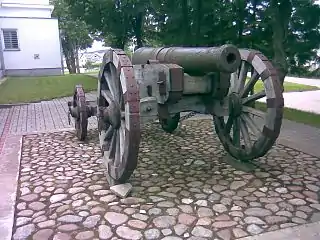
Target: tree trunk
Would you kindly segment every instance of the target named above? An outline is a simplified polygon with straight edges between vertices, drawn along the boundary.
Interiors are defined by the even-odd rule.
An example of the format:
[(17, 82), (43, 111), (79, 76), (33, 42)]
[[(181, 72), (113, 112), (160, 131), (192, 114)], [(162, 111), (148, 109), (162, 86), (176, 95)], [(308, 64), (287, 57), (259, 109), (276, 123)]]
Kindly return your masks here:
[(202, 36), (200, 36), (201, 30), (202, 19), (203, 15), (202, 10), (203, 3), (202, 0), (197, 0), (196, 11), (196, 20), (195, 27), (194, 44), (196, 46), (200, 46), (199, 39), (202, 39)]
[(135, 18), (134, 23), (134, 31), (137, 43), (137, 48), (139, 48), (143, 46), (143, 41), (142, 36), (143, 14), (142, 12), (139, 12)]
[(247, 4), (247, 1), (245, 0), (238, 0), (236, 1), (236, 5), (237, 19), (237, 25), (238, 29), (237, 34), (237, 38), (236, 42), (239, 47), (241, 47), (243, 34), (244, 26), (245, 13), (245, 9)]
[(181, 0), (182, 2), (182, 24), (183, 32), (182, 45), (184, 46), (188, 46), (190, 43), (190, 22), (189, 15), (188, 4), (188, 0)]
[(80, 74), (80, 70), (79, 57), (79, 49), (77, 48), (75, 49), (75, 53), (76, 57), (75, 55), (76, 68), (76, 72), (79, 74)]
[(290, 0), (280, 0), (280, 4), (278, 0), (271, 0), (270, 6), (272, 15), (271, 17), (273, 33), (272, 39), (273, 51), (274, 52), (273, 63), (276, 68), (278, 72), (281, 83), (283, 84), (285, 76), (288, 72), (288, 66), (287, 57), (285, 49), (286, 40), (287, 36), (289, 22), (291, 17), (292, 9), (292, 5)]

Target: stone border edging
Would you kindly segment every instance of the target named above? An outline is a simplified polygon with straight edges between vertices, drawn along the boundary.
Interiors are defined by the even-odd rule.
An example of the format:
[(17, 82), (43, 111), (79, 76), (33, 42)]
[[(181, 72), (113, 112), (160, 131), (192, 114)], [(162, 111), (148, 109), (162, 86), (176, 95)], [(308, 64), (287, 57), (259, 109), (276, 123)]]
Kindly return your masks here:
[(251, 236), (243, 238), (237, 239), (240, 240), (319, 240), (320, 238), (320, 222), (315, 222), (313, 223), (305, 224), (298, 226), (286, 228), (270, 232), (268, 232), (254, 236)]
[(23, 136), (10, 136), (6, 138), (5, 142), (5, 146), (1, 154), (1, 159), (0, 159), (2, 166), (0, 169), (0, 174), (1, 178), (0, 185), (0, 207), (1, 211), (0, 216), (0, 233), (1, 239), (6, 240), (11, 240), (14, 222), (16, 198), (18, 190), (18, 184), (20, 168), (20, 164), (22, 151), (22, 146)]

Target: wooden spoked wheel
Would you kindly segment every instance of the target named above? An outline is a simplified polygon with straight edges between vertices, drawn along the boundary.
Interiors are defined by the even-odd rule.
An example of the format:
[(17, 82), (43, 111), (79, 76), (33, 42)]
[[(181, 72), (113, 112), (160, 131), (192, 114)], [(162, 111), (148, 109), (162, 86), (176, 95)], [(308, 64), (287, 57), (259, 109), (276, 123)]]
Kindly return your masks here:
[[(231, 85), (228, 97), (228, 111), (226, 116), (214, 116), (214, 123), (216, 132), (226, 151), (233, 157), (243, 161), (253, 160), (253, 159), (264, 156), (268, 151), (272, 147), (279, 135), (282, 122), (284, 101), (282, 94), (282, 86), (279, 80), (276, 70), (268, 60), (262, 53), (253, 50), (241, 49), (240, 53), (242, 61), (239, 70), (231, 75)], [(248, 71), (252, 72), (251, 77), (247, 77)]]
[(98, 93), (98, 115), (98, 127), (100, 144), (103, 154), (103, 161), (106, 166), (109, 184), (112, 185), (123, 183), (130, 177), (136, 167), (140, 141), (140, 123), (139, 94), (137, 82), (135, 81), (133, 69), (131, 62), (123, 50), (111, 49), (104, 56), (104, 60), (99, 74)]
[(168, 133), (173, 133), (178, 126), (180, 119), (180, 113), (177, 113), (173, 115), (166, 119), (163, 119), (159, 118), (159, 121), (163, 130)]
[(77, 109), (77, 116), (75, 119), (75, 124), (76, 134), (77, 138), (81, 141), (85, 140), (85, 139), (87, 135), (88, 119), (88, 115), (86, 103), (85, 93), (83, 88), (81, 85), (77, 85), (74, 92), (72, 104), (73, 104), (73, 107)]

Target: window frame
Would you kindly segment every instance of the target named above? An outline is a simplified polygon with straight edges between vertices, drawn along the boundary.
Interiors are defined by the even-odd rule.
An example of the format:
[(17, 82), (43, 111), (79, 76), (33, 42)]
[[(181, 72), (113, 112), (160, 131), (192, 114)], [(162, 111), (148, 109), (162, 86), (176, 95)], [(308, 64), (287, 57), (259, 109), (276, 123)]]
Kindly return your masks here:
[[(20, 51), (20, 45), (18, 29), (12, 28), (2, 28), (1, 31), (2, 32), (3, 44), (4, 48), (2, 49), (5, 51)], [(5, 36), (5, 32), (16, 32), (16, 37), (17, 35), (16, 41), (17, 39), (17, 48), (8, 48), (6, 47)], [(11, 37), (10, 41), (10, 45), (13, 46), (12, 36), (9, 37)]]

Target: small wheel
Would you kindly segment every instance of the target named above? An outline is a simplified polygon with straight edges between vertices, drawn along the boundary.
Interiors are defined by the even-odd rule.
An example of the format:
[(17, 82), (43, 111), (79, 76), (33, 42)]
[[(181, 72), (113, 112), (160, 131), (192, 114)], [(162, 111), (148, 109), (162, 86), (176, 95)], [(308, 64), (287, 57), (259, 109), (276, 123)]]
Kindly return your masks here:
[(134, 76), (133, 67), (129, 59), (122, 50), (110, 49), (105, 54), (101, 72), (99, 73), (100, 78), (98, 84), (98, 97), (97, 101), (98, 105), (98, 127), (100, 144), (103, 154), (103, 161), (107, 168), (107, 178), (110, 185), (124, 183), (131, 175), (137, 166), (140, 138), (140, 103), (138, 86)]
[(88, 118), (88, 114), (87, 110), (85, 94), (82, 85), (77, 85), (74, 92), (73, 99), (73, 107), (77, 108), (78, 115), (75, 119), (75, 124), (76, 134), (77, 138), (81, 141), (85, 140), (87, 136)]
[(180, 119), (180, 113), (176, 113), (175, 115), (167, 119), (163, 119), (159, 118), (159, 121), (163, 130), (168, 133), (172, 133), (178, 126)]
[[(248, 161), (265, 155), (275, 142), (279, 135), (282, 122), (284, 101), (282, 94), (282, 87), (275, 69), (265, 56), (261, 53), (257, 51), (245, 49), (241, 49), (240, 52), (242, 62), (239, 70), (231, 75), (231, 85), (229, 93), (227, 97), (228, 105), (228, 113), (224, 116), (214, 116), (214, 123), (216, 132), (226, 151), (232, 156), (243, 161)], [(252, 73), (250, 79), (246, 77), (250, 69)]]

